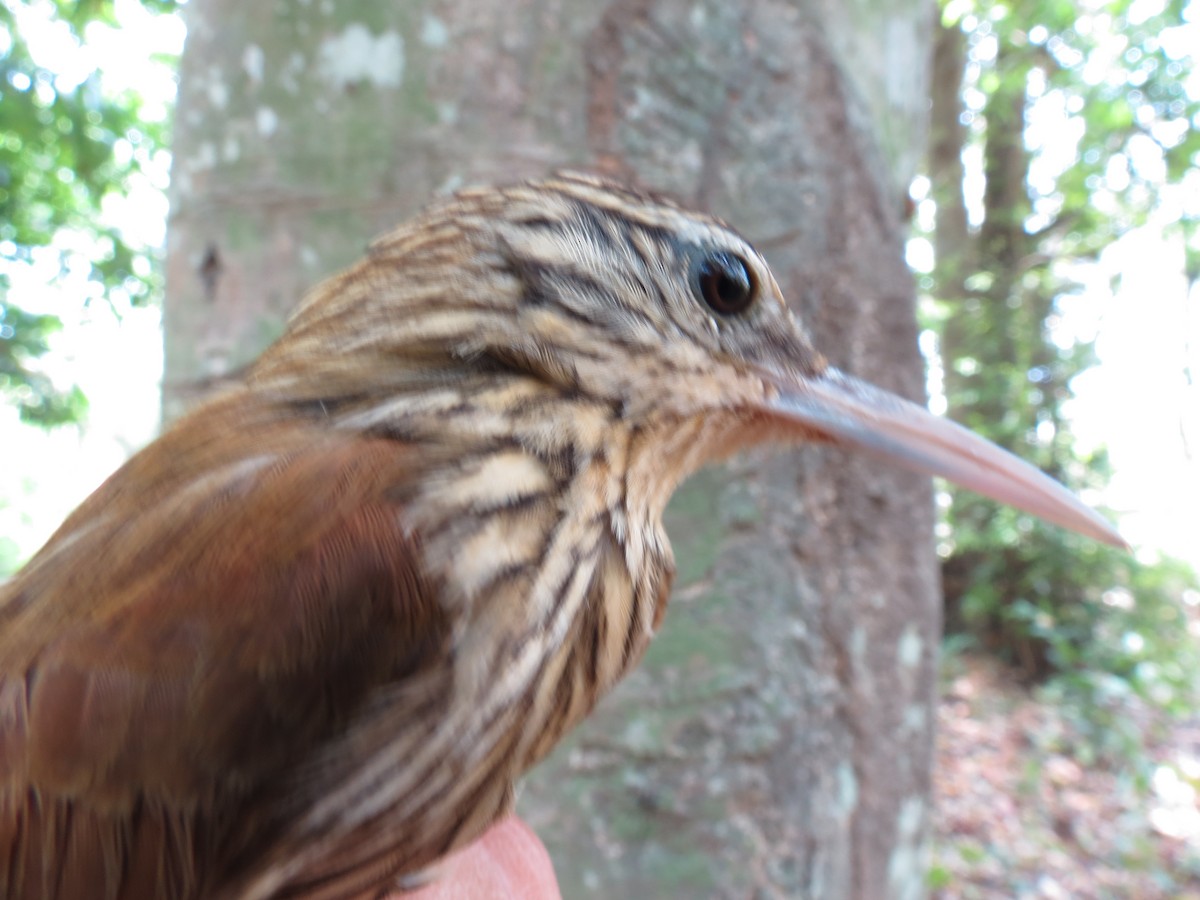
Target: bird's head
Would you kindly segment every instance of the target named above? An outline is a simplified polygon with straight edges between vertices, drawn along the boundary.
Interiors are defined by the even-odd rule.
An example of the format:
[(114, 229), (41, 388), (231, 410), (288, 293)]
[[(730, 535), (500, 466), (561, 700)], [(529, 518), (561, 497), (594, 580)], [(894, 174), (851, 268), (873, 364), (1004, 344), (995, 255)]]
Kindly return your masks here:
[[(817, 441), (863, 451), (918, 471), (942, 477), (1108, 543), (1124, 543), (1109, 524), (1059, 484), (995, 445), (920, 406), (844, 374), (828, 364), (790, 310), (764, 258), (723, 222), (591, 176), (568, 173), (515, 187), (467, 189), (375, 244), (367, 261), (315, 293), (299, 311), (278, 351), (265, 355), (259, 372), (288, 371), (287, 359), (303, 358), (311, 371), (322, 357), (330, 364), (325, 394), (354, 393), (356, 381), (400, 392), (457, 381), (516, 374), (566, 396), (603, 405), (623, 427), (685, 434), (698, 445), (684, 469), (760, 440)], [(317, 352), (286, 353), (303, 347), (307, 335), (322, 343)], [(335, 361), (353, 360), (350, 371)]]

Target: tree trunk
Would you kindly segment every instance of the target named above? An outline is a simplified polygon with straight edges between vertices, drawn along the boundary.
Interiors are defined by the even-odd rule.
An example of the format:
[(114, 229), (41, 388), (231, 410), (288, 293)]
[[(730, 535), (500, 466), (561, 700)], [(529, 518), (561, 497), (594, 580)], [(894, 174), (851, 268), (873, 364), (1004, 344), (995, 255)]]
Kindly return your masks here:
[[(187, 390), (236, 370), (274, 336), (304, 287), (357, 256), (371, 236), (409, 215), (435, 192), (478, 181), (509, 181), (566, 165), (600, 168), (632, 178), (729, 219), (765, 252), (793, 305), (835, 365), (912, 397), (923, 396), (911, 281), (902, 261), (904, 189), (922, 152), (931, 16), (919, 0), (672, 2), (647, 0), (265, 4), (191, 0), (177, 121), (166, 318), (168, 416), (188, 400)], [(643, 665), (565, 745), (531, 775), (517, 808), (549, 844), (566, 897), (689, 896), (856, 898), (915, 897), (924, 893), (938, 616), (929, 482), (818, 448), (743, 459), (693, 479), (668, 513), (680, 569), (670, 615)]]

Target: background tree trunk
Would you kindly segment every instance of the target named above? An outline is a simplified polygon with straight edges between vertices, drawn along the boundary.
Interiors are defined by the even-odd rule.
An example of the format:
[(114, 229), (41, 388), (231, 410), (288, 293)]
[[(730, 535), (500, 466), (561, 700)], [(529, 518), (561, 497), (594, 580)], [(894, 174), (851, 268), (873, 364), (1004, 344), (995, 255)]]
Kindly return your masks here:
[[(923, 151), (931, 13), (920, 0), (771, 2), (767, 0), (652, 0), (255, 4), (223, 0), (191, 0), (177, 117), (166, 313), (166, 414), (176, 414), (191, 391), (244, 365), (273, 337), (305, 288), (359, 255), (370, 237), (413, 213), (432, 193), (479, 181), (510, 181), (568, 164), (629, 176), (729, 219), (762, 249), (821, 349), (843, 369), (917, 398), (924, 393), (910, 279), (903, 261), (905, 188)], [(915, 897), (923, 893), (939, 612), (929, 482), (819, 449), (746, 458), (696, 478), (678, 495), (668, 517), (680, 567), (671, 613), (644, 664), (572, 739), (532, 775), (517, 808), (549, 844), (566, 897), (693, 896), (856, 898)]]

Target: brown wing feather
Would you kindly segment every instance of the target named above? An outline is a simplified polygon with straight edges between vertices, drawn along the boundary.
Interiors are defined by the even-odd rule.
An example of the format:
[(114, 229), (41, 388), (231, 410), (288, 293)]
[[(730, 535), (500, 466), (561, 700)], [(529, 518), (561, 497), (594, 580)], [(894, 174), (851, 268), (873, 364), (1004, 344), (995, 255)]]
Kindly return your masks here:
[(316, 423), (256, 409), (247, 399), (232, 396), (186, 420), (120, 470), (76, 512), (18, 577), (0, 591), (0, 897), (190, 897), (217, 890), (235, 856), (244, 866), (259, 847), (269, 848), (281, 817), (262, 807), (291, 770), (353, 716), (373, 690), (421, 667), (446, 635), (442, 616), (419, 572), (414, 538), (406, 532), (399, 498), (413, 473), (411, 453), (394, 441), (331, 434)]

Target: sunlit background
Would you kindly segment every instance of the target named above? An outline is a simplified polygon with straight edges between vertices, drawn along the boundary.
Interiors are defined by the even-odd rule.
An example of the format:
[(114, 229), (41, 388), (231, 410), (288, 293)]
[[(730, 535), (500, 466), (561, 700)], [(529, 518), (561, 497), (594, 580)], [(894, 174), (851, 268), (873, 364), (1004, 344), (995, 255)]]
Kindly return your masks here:
[[(1147, 115), (1146, 133), (1130, 139), (1127, 153), (1115, 153), (1106, 161), (1103, 189), (1094, 194), (1116, 214), (1118, 202), (1111, 196), (1129, 188), (1132, 171), (1158, 188), (1150, 221), (1125, 233), (1104, 250), (1096, 264), (1072, 266), (1071, 277), (1084, 287), (1079, 293), (1058, 298), (1061, 314), (1054, 338), (1065, 348), (1079, 341), (1095, 341), (1099, 364), (1074, 380), (1075, 398), (1068, 410), (1081, 450), (1107, 445), (1114, 475), (1100, 502), (1118, 514), (1123, 535), (1145, 556), (1163, 552), (1200, 566), (1200, 374), (1200, 290), (1187, 279), (1185, 235), (1172, 228), (1183, 217), (1200, 217), (1200, 170), (1193, 168), (1179, 184), (1169, 185), (1162, 147), (1176, 145), (1191, 126), (1185, 117), (1153, 122)], [(1029, 180), (1036, 199), (1026, 229), (1033, 233), (1046, 226), (1057, 212), (1056, 181), (1076, 160), (1085, 122), (1080, 98), (1052, 88), (1035, 68), (1030, 85), (1025, 140), (1032, 155)], [(1132, 47), (1128, 33), (1165, 10), (1164, 0), (1134, 0), (1118, 26), (1100, 1), (1077, 3), (1076, 31), (1097, 38), (1098, 51), (1084, 58), (1063, 47), (1049, 48), (1063, 64), (1080, 66), (1083, 82), (1126, 87), (1130, 76), (1117, 62), (1137, 63), (1142, 50)], [(1179, 26), (1161, 30), (1154, 37), (1191, 98), (1200, 98), (1200, 72), (1185, 65), (1200, 46), (1200, 18), (1192, 2)], [(984, 185), (980, 145), (967, 146), (965, 192), (971, 225), (980, 225)], [(916, 272), (932, 272), (934, 261), (931, 242), (918, 236), (909, 243), (909, 263)], [(918, 227), (932, 231), (935, 210), (928, 198), (928, 181), (920, 178), (912, 191), (918, 202)], [(965, 95), (968, 121), (982, 110), (986, 98), (969, 72)], [(971, 48), (977, 65), (995, 57), (996, 41), (985, 36)], [(969, 15), (978, 4), (959, 0), (946, 4), (947, 16)], [(1050, 36), (1040, 24), (1028, 30), (1029, 43), (1044, 44)], [(994, 4), (993, 12), (1006, 10), (1005, 4)]]
[[(158, 429), (162, 356), (161, 313), (157, 304), (136, 307), (120, 288), (104, 294), (84, 261), (92, 255), (94, 237), (77, 231), (61, 230), (50, 247), (33, 249), (33, 264), (6, 264), (10, 300), (30, 313), (56, 314), (63, 320), (62, 330), (51, 337), (51, 351), (38, 363), (59, 387), (84, 386), (90, 407), (83, 424), (47, 430), (20, 422), (16, 407), (0, 403), (0, 451), (8, 477), (0, 487), (0, 566), (12, 568), (40, 546), (64, 517), (129, 455), (152, 439)], [(138, 0), (117, 0), (117, 26), (91, 23), (81, 46), (49, 2), (8, 4), (35, 63), (56, 74), (55, 87), (61, 92), (71, 91), (95, 69), (102, 71), (104, 90), (117, 96), (131, 90), (140, 94), (145, 119), (168, 121), (177, 89), (173, 61), (182, 50), (185, 30), (180, 17), (150, 14)], [(101, 215), (135, 247), (162, 248), (165, 237), (170, 156), (161, 150), (143, 161), (145, 174), (133, 177), (124, 195), (109, 194)], [(61, 272), (58, 264), (63, 250), (77, 249), (76, 264)], [(144, 152), (127, 141), (117, 141), (117, 155)]]

